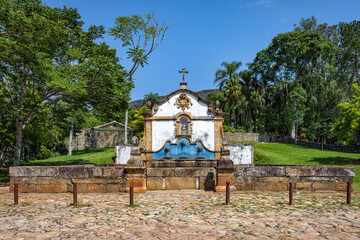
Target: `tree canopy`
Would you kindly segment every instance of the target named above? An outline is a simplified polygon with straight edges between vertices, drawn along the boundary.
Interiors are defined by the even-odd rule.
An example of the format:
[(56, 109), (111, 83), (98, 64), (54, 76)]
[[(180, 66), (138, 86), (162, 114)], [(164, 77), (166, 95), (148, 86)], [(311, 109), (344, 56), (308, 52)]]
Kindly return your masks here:
[[(357, 127), (348, 119), (342, 126), (339, 122), (344, 122), (345, 116), (354, 119), (355, 107), (354, 94), (357, 90), (353, 83), (359, 84), (359, 56), (360, 22), (340, 23), (336, 25), (318, 24), (316, 17), (302, 18), (292, 31), (279, 34), (273, 38), (268, 47), (258, 52), (253, 61), (247, 64), (248, 69), (238, 72), (238, 62), (226, 63), (225, 69), (219, 69), (215, 75), (215, 82), (221, 90), (224, 98), (223, 105), (227, 113), (225, 123), (230, 125), (235, 119), (235, 128), (251, 131), (283, 135), (288, 135), (296, 129), (308, 140), (337, 143), (345, 138), (348, 144), (359, 144), (355, 131)], [(229, 80), (231, 75), (239, 76), (235, 82)], [(240, 90), (231, 90), (237, 83), (241, 86)], [(227, 88), (226, 83), (232, 83)]]
[(0, 93), (1, 101), (8, 103), (7, 107), (1, 109), (1, 115), (15, 121), (15, 150), (14, 165), (19, 165), (23, 145), (23, 131), (35, 117), (62, 101), (71, 103), (74, 111), (75, 105), (83, 109), (95, 109), (101, 115), (109, 114), (109, 109), (119, 110), (127, 108), (127, 103), (133, 83), (125, 78), (126, 72), (120, 64), (115, 50), (110, 48), (105, 42), (99, 43), (95, 41), (105, 33), (103, 26), (92, 26), (86, 31), (82, 30), (83, 23), (79, 14), (76, 9), (68, 8), (51, 8), (36, 0), (19, 1), (3, 0), (0, 6)]

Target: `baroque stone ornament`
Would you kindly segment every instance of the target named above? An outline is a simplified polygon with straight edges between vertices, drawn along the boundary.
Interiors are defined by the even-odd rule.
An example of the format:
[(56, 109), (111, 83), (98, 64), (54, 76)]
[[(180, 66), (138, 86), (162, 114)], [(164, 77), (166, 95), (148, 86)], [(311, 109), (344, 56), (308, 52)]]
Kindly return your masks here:
[(182, 109), (182, 111), (186, 111), (184, 110), (187, 109), (191, 107), (192, 105), (191, 99), (184, 93), (182, 93), (176, 100), (175, 105), (177, 105), (177, 107)]

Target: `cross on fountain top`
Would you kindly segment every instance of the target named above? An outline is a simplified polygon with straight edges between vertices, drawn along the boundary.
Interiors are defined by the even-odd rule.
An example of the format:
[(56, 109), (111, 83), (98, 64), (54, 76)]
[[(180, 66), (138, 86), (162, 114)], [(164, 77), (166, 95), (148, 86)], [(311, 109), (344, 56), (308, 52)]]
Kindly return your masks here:
[(187, 82), (186, 84), (185, 79), (185, 73), (188, 73), (187, 69), (186, 71), (185, 68), (182, 68), (182, 70), (178, 70), (180, 71), (178, 72), (183, 74), (183, 81), (180, 83), (181, 89), (186, 89)]
[(183, 84), (185, 81), (185, 73), (188, 73), (187, 69), (186, 71), (185, 68), (182, 68), (182, 70), (178, 70), (180, 71), (178, 72), (183, 74)]

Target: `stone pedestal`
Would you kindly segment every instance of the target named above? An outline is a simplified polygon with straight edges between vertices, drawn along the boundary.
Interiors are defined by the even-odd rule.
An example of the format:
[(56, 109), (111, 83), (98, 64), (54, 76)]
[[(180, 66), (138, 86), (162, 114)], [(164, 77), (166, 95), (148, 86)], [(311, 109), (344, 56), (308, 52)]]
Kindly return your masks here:
[(126, 191), (129, 192), (130, 188), (130, 187), (134, 187), (134, 192), (145, 192), (147, 191), (146, 184), (146, 168), (144, 167), (126, 167), (127, 175), (127, 180)]
[(137, 146), (131, 150), (131, 156), (127, 163), (126, 172), (127, 176), (127, 180), (126, 191), (129, 191), (130, 187), (134, 187), (134, 192), (146, 192), (146, 167), (144, 166), (144, 162), (140, 157), (141, 152), (139, 147)]
[(226, 191), (226, 183), (229, 182), (230, 184), (230, 189), (232, 190), (236, 190), (235, 186), (234, 185), (234, 166), (233, 162), (230, 158), (230, 153), (227, 142), (223, 142), (223, 144), (221, 154), (221, 158), (218, 162), (216, 169), (217, 179), (217, 186), (215, 187), (215, 191), (217, 192), (221, 192)]
[(225, 167), (221, 166), (216, 168), (217, 182), (217, 186), (215, 187), (215, 191), (218, 192), (222, 192), (226, 191), (226, 182), (230, 182), (230, 189), (232, 190), (236, 190), (235, 186), (234, 185), (234, 167)]

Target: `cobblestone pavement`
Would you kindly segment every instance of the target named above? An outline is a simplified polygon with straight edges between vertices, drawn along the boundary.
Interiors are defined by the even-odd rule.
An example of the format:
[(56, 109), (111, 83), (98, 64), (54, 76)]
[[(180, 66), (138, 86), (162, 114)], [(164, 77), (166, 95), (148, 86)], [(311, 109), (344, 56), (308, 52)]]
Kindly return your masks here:
[(294, 205), (289, 207), (287, 192), (239, 192), (231, 194), (231, 205), (224, 206), (224, 193), (219, 193), (199, 191), (151, 191), (141, 194), (135, 194), (135, 206), (128, 206), (129, 198), (128, 194), (104, 193), (99, 194), (93, 193), (79, 194), (78, 199), (80, 205), (76, 207), (71, 205), (72, 199), (72, 193), (51, 194), (31, 193), (20, 193), (20, 202), (18, 206), (13, 206), (13, 194), (9, 192), (8, 187), (2, 187), (0, 191), (0, 239), (348, 239), (360, 239), (360, 193), (353, 194), (353, 206), (345, 205), (345, 192), (310, 193), (298, 192), (294, 195)]

